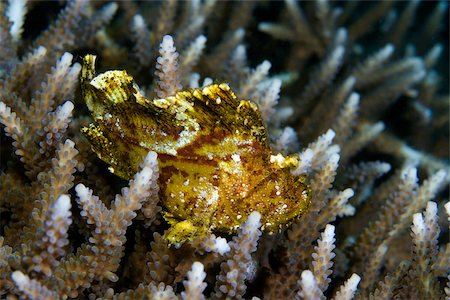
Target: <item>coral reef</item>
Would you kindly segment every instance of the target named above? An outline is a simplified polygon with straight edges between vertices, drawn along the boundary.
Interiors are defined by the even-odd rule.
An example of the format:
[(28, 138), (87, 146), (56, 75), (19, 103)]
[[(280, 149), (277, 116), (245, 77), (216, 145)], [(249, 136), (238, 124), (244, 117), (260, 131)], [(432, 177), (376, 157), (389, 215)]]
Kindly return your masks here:
[[(448, 78), (448, 3), (412, 1), (344, 2), (251, 1), (233, 2), (209, 0), (147, 2), (74, 0), (51, 2), (9, 0), (0, 2), (0, 224), (0, 297), (8, 299), (392, 299), (450, 299), (449, 193), (449, 103)], [(264, 211), (252, 208), (233, 233), (209, 232), (174, 248), (165, 237), (170, 225), (163, 219), (161, 178), (166, 177), (159, 154), (145, 150), (128, 165), (124, 157), (118, 164), (130, 170), (127, 181), (112, 174), (80, 130), (93, 122), (86, 101), (81, 92), (82, 58), (89, 52), (98, 56), (98, 73), (108, 70), (125, 70), (136, 80), (136, 93), (149, 100), (170, 98), (178, 93), (227, 83), (238, 99), (254, 101), (261, 116), (271, 149), (297, 159), (289, 177), (304, 179), (311, 193), (310, 210), (295, 218), (289, 226), (271, 234), (263, 230)]]

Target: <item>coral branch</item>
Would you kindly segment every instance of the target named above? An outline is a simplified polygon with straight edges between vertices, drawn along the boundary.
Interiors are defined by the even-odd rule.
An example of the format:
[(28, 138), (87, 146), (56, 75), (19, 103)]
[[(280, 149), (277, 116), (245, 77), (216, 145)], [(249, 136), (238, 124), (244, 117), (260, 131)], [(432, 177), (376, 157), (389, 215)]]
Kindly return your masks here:
[(260, 221), (261, 215), (257, 212), (252, 212), (248, 217), (246, 221), (242, 224), (237, 236), (233, 238), (233, 240), (230, 244), (231, 251), (227, 254), (228, 260), (221, 264), (221, 271), (217, 278), (214, 297), (220, 299), (225, 298), (229, 299), (234, 298), (241, 298), (245, 291), (246, 286), (245, 281), (253, 277), (255, 272), (255, 268), (251, 253), (256, 251), (257, 242), (261, 233), (259, 228), (261, 225)]
[(46, 287), (42, 286), (39, 282), (35, 280), (31, 280), (28, 276), (19, 271), (16, 271), (11, 274), (13, 280), (21, 292), (26, 295), (31, 299), (42, 299), (55, 300), (59, 298), (56, 292), (48, 290)]
[(199, 262), (194, 262), (191, 271), (187, 272), (187, 276), (188, 280), (183, 282), (185, 288), (185, 292), (181, 292), (182, 299), (187, 300), (201, 300), (205, 299), (203, 292), (207, 285), (207, 284), (203, 282), (206, 276), (203, 265)]
[(302, 272), (301, 277), (300, 285), (301, 287), (301, 291), (296, 295), (302, 299), (309, 300), (314, 300), (319, 299), (323, 300), (326, 298), (325, 297), (322, 292), (318, 287), (317, 283), (314, 276), (312, 272), (308, 270)]
[(352, 300), (356, 292), (357, 287), (361, 279), (359, 275), (355, 274), (351, 274), (353, 275), (344, 283), (336, 294), (333, 300)]
[(157, 62), (155, 74), (159, 79), (155, 88), (155, 94), (160, 98), (164, 98), (173, 95), (182, 88), (178, 73), (178, 57), (179, 55), (176, 51), (172, 37), (168, 35), (165, 35), (160, 45), (160, 57), (158, 57)]
[(321, 235), (321, 239), (318, 240), (318, 246), (314, 247), (315, 251), (312, 256), (313, 260), (312, 265), (312, 270), (317, 286), (322, 292), (326, 291), (331, 280), (329, 277), (333, 271), (331, 269), (333, 265), (332, 259), (333, 259), (335, 255), (333, 251), (335, 247), (334, 245), (335, 239), (334, 226), (328, 224), (325, 228), (324, 232)]

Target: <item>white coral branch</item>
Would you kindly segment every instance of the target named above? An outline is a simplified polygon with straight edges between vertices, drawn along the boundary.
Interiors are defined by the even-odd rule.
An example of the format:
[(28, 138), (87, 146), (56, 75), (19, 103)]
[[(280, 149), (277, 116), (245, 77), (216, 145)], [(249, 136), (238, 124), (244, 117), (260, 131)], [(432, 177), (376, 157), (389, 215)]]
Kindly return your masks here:
[(384, 123), (380, 121), (373, 124), (364, 124), (350, 140), (346, 143), (343, 146), (342, 152), (345, 159), (344, 164), (347, 161), (378, 136), (385, 128)]
[(312, 270), (318, 287), (322, 292), (326, 291), (331, 280), (329, 277), (333, 271), (331, 269), (333, 265), (332, 259), (336, 256), (333, 252), (335, 245), (334, 246), (335, 239), (335, 228), (333, 225), (327, 224), (324, 231), (321, 235), (321, 239), (318, 240), (318, 246), (314, 247), (315, 251), (312, 255), (313, 260), (312, 265)]
[(238, 95), (243, 99), (254, 99), (254, 94), (257, 90), (258, 85), (262, 82), (267, 79), (267, 76), (271, 67), (271, 63), (266, 60), (256, 67), (256, 68), (240, 85)]
[(28, 276), (24, 274), (20, 271), (16, 271), (12, 273), (11, 277), (17, 287), (22, 293), (26, 295), (31, 299), (42, 299), (55, 300), (59, 299), (57, 293), (49, 290), (44, 286), (42, 286), (39, 282), (35, 280), (31, 280)]
[(316, 280), (312, 272), (308, 270), (302, 271), (300, 283), (301, 289), (298, 293), (297, 296), (303, 299), (308, 300), (312, 300), (325, 299), (325, 297), (322, 292), (319, 288), (317, 284)]
[(157, 59), (156, 69), (155, 74), (158, 78), (155, 88), (155, 94), (160, 98), (164, 98), (173, 95), (177, 92), (182, 88), (178, 73), (178, 59), (179, 55), (175, 48), (173, 38), (169, 35), (165, 35), (160, 45), (159, 51), (160, 55)]
[(217, 237), (213, 234), (200, 238), (198, 238), (192, 241), (191, 244), (196, 250), (197, 251), (201, 253), (204, 251), (217, 253), (221, 255), (224, 255), (229, 252), (231, 248), (230, 247), (226, 239), (221, 237)]
[(359, 104), (360, 96), (356, 93), (352, 93), (347, 100), (336, 119), (333, 125), (333, 129), (337, 134), (336, 142), (342, 146), (348, 139), (351, 135), (356, 121), (357, 113), (359, 108)]
[(341, 217), (346, 216), (350, 216), (355, 213), (355, 209), (352, 205), (348, 204), (349, 199), (354, 196), (354, 192), (351, 188), (347, 188), (332, 197), (328, 204), (323, 209), (318, 217), (316, 221), (319, 226), (318, 228), (322, 228), (326, 224), (335, 221), (337, 216)]
[(47, 114), (52, 110), (56, 100), (65, 99), (71, 96), (78, 81), (78, 75), (82, 67), (77, 63), (71, 67), (73, 55), (67, 52), (61, 56), (54, 68), (52, 68), (52, 72), (47, 76), (47, 80), (42, 83), (42, 89), (36, 92), (35, 98), (32, 101), (32, 103), (28, 113), (31, 118), (33, 127), (39, 130), (43, 124), (49, 123), (48, 116)]
[(92, 195), (92, 191), (82, 184), (78, 184), (75, 189), (77, 196), (76, 200), (79, 205), (81, 209), (80, 215), (85, 218), (88, 224), (95, 224), (99, 228), (103, 219), (104, 214), (107, 209), (103, 202), (99, 200), (97, 196)]
[(354, 273), (341, 287), (333, 299), (334, 300), (349, 300), (353, 299), (357, 289), (357, 287), (361, 279), (362, 278), (358, 275)]
[(191, 270), (187, 272), (187, 276), (188, 280), (182, 282), (185, 288), (185, 291), (181, 293), (182, 299), (187, 300), (201, 300), (205, 299), (203, 292), (207, 285), (204, 281), (206, 277), (206, 273), (204, 271), (204, 267), (202, 263), (198, 262), (193, 262)]
[(6, 15), (13, 24), (10, 28), (10, 32), (12, 37), (14, 41), (18, 42), (20, 40), (23, 30), (24, 18), (27, 11), (27, 0), (8, 0), (8, 7), (6, 13)]
[[(292, 153), (299, 148), (299, 143), (296, 131), (291, 127), (286, 127), (282, 129), (281, 133), (275, 140), (273, 144), (271, 144), (272, 148), (277, 151), (287, 154)], [(311, 160), (307, 158), (309, 157), (313, 158), (307, 154), (303, 154), (303, 157), (300, 157), (300, 162), (305, 165), (299, 168), (297, 167), (299, 174), (304, 173), (307, 168), (306, 164), (310, 164)], [(312, 150), (308, 152), (312, 154)]]
[(310, 173), (312, 170), (317, 171), (321, 169), (324, 163), (328, 162), (332, 155), (339, 152), (339, 146), (331, 144), (336, 134), (333, 130), (329, 129), (326, 133), (322, 134), (316, 141), (308, 145), (308, 146), (303, 152), (299, 154), (300, 160), (298, 167), (291, 172), (295, 175), (306, 173)]
[(321, 210), (326, 204), (329, 198), (332, 185), (335, 179), (336, 173), (339, 165), (340, 155), (336, 153), (332, 154), (313, 178), (310, 185), (312, 190), (315, 191), (312, 197), (312, 202), (311, 212), (317, 212)]
[(19, 146), (20, 140), (22, 139), (24, 131), (25, 131), (25, 127), (23, 123), (19, 117), (17, 117), (16, 113), (12, 111), (10, 107), (8, 107), (5, 103), (0, 101), (0, 121), (5, 127), (6, 136), (7, 135), (13, 138), (16, 142), (15, 147)]
[(60, 195), (50, 209), (49, 213), (42, 227), (38, 228), (36, 235), (36, 242), (33, 243), (29, 251), (29, 256), (32, 256), (31, 263), (31, 267), (34, 271), (44, 273), (47, 277), (51, 276), (53, 271), (58, 264), (57, 259), (65, 255), (66, 251), (65, 247), (69, 244), (68, 235), (68, 229), (72, 222), (70, 209), (71, 207), (70, 197), (67, 195)]
[(382, 48), (372, 55), (370, 56), (356, 67), (356, 69), (352, 72), (353, 76), (357, 78), (356, 86), (359, 88), (363, 87), (365, 84), (368, 77), (370, 79), (371, 74), (376, 71), (383, 67), (384, 63), (390, 58), (394, 51), (394, 45), (388, 44)]
[(281, 79), (272, 79), (267, 87), (260, 97), (255, 98), (254, 100), (258, 105), (260, 109), (262, 118), (267, 124), (271, 120), (271, 116), (275, 113), (275, 106), (277, 105), (281, 88)]
[(45, 152), (49, 147), (54, 147), (62, 140), (71, 120), (72, 112), (74, 108), (74, 104), (70, 101), (66, 101), (63, 105), (59, 106), (54, 112), (48, 114), (48, 124), (44, 128), (45, 139), (39, 143), (41, 151)]
[(237, 236), (230, 243), (231, 251), (228, 253), (229, 259), (221, 264), (221, 273), (217, 276), (217, 280), (215, 290), (215, 298), (221, 299), (225, 297), (238, 298), (242, 297), (245, 291), (246, 287), (245, 281), (254, 276), (255, 269), (253, 260), (251, 253), (255, 252), (260, 235), (262, 234), (260, 229), (261, 223), (261, 214), (257, 212), (252, 212), (247, 218), (247, 220), (242, 224)]

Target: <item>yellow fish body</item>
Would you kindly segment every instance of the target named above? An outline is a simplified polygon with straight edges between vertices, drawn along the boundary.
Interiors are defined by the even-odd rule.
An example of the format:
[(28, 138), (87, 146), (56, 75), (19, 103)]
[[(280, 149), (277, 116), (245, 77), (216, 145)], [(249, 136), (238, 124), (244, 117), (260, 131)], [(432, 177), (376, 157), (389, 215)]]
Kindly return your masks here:
[(149, 151), (158, 152), (160, 195), (166, 218), (172, 225), (167, 237), (171, 243), (180, 243), (211, 231), (234, 232), (253, 210), (261, 213), (263, 229), (273, 233), (307, 210), (310, 204), (310, 192), (303, 177), (291, 175), (291, 169), (297, 165), (297, 158), (273, 155), (268, 143), (268, 136), (257, 107), (252, 101), (239, 100), (227, 84), (214, 84), (203, 88), (181, 91), (164, 99), (146, 99), (140, 92), (132, 77), (125, 71), (109, 71), (94, 77), (95, 56), (87, 55), (84, 59), (82, 75), (82, 93), (95, 122), (82, 129), (97, 156), (110, 165), (111, 172), (129, 180), (138, 171), (139, 164)]

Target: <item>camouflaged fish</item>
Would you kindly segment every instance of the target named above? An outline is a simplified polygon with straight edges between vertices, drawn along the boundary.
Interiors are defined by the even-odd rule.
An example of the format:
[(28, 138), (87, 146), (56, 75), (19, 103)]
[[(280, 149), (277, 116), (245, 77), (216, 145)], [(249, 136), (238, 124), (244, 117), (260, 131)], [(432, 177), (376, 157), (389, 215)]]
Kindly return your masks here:
[(214, 231), (233, 233), (252, 211), (261, 212), (263, 229), (273, 233), (284, 227), (307, 210), (310, 204), (310, 192), (305, 182), (305, 177), (292, 175), (291, 170), (297, 166), (298, 160), (293, 156), (273, 155), (268, 142), (268, 136), (257, 106), (251, 101), (238, 99), (226, 83), (214, 84), (201, 88), (182, 91), (163, 99), (148, 99), (143, 96), (133, 79), (126, 71), (109, 71), (95, 76), (95, 56), (87, 55), (84, 59), (82, 74), (82, 93), (95, 122), (82, 130), (90, 142), (95, 153), (110, 166), (110, 172), (129, 180), (139, 169), (139, 164), (149, 151), (157, 151), (160, 171), (159, 179), (161, 203), (164, 208), (164, 217), (172, 225), (166, 236), (171, 244), (176, 244)]

